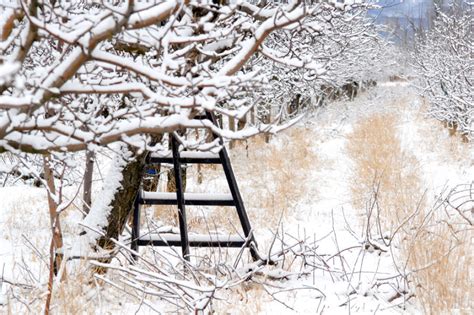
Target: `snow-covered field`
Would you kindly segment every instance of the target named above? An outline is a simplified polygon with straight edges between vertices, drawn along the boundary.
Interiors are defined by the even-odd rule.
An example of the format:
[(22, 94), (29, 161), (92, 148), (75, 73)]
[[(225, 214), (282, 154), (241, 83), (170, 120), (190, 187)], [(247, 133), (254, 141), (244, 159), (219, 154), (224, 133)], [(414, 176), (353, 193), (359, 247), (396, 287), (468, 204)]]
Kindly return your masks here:
[[(212, 308), (216, 313), (243, 314), (281, 314), (285, 313), (320, 314), (420, 314), (424, 312), (415, 294), (414, 285), (406, 282), (400, 275), (401, 257), (396, 247), (387, 248), (380, 240), (367, 238), (365, 209), (356, 209), (353, 205), (354, 162), (347, 151), (348, 138), (360, 121), (378, 113), (394, 113), (400, 120), (397, 130), (402, 148), (416, 157), (428, 202), (433, 202), (440, 193), (459, 184), (473, 183), (474, 175), (474, 145), (453, 139), (439, 123), (423, 116), (423, 103), (408, 82), (383, 82), (363, 93), (353, 101), (332, 102), (294, 128), (301, 131), (292, 135), (291, 130), (274, 137), (268, 146), (273, 147), (276, 153), (288, 154), (289, 164), (265, 164), (269, 159), (251, 160), (255, 155), (246, 156), (244, 146), (238, 146), (231, 154), (238, 181), (253, 224), (260, 251), (265, 254), (270, 249), (275, 252), (286, 246), (294, 246), (283, 256), (285, 260), (274, 266), (259, 266), (248, 281), (242, 281), (228, 289), (216, 290)], [(0, 314), (40, 313), (47, 288), (50, 235), (46, 194), (43, 188), (17, 186), (0, 188)], [(158, 310), (174, 313), (180, 309), (155, 297), (143, 295), (137, 298), (124, 294), (130, 287), (115, 288), (101, 280), (92, 280), (76, 275), (69, 276), (68, 284), (58, 284), (58, 291), (53, 298), (52, 312), (59, 314), (87, 313), (104, 314), (148, 314)], [(62, 219), (67, 248), (72, 248), (82, 216), (73, 205), (67, 210)], [(203, 169), (204, 178), (211, 173), (211, 180), (199, 186), (193, 177), (188, 181), (189, 191), (224, 190), (224, 178), (217, 169)], [(289, 141), (295, 142), (295, 134), (306, 139), (298, 139), (313, 157), (304, 165), (293, 160), (287, 147)], [(193, 226), (199, 229), (199, 216), (204, 212), (209, 212), (225, 224), (227, 212), (216, 214), (220, 209), (197, 209)], [(236, 268), (235, 274), (245, 275), (251, 260), (244, 256)], [(231, 263), (239, 251), (234, 249), (227, 252), (222, 262)], [(272, 194), (280, 203), (267, 206), (261, 201)], [(202, 256), (216, 257), (215, 252), (195, 251)], [(113, 271), (104, 277), (114, 282), (118, 277)], [(205, 265), (196, 258), (191, 261), (199, 267)], [(142, 249), (145, 256), (153, 254), (150, 249)], [(86, 270), (88, 264), (83, 264), (74, 270)], [(286, 183), (274, 183), (281, 178), (289, 179)], [(291, 146), (291, 150), (304, 150), (296, 145)], [(291, 171), (284, 178), (280, 171)], [(152, 307), (142, 304), (145, 298)], [(170, 258), (172, 263), (179, 263), (178, 259)], [(285, 161), (285, 156), (279, 156), (278, 160)], [(147, 214), (151, 215), (156, 212), (151, 209)], [(284, 206), (280, 200), (288, 200)], [(169, 249), (160, 249), (165, 254)], [(280, 192), (288, 195), (278, 196)]]

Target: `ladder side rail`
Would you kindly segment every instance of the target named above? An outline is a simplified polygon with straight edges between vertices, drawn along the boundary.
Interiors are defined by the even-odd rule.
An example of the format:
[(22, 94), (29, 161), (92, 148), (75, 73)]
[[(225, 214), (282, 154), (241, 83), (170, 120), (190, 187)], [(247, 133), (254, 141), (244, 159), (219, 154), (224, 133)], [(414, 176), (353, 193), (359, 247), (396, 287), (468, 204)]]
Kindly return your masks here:
[[(250, 221), (247, 214), (238, 186), (231, 164), (230, 159), (224, 144), (222, 137), (219, 137), (220, 145), (221, 143), (222, 148), (219, 152), (220, 157), (224, 171), (231, 193), (235, 202), (235, 206), (240, 220), (245, 237), (249, 239), (250, 247), (250, 251), (253, 259), (256, 260), (260, 259), (254, 247), (252, 247), (257, 245), (253, 235), (250, 235), (252, 232)], [(217, 123), (215, 117), (212, 113), (206, 111), (206, 117), (215, 124)], [(217, 135), (213, 133), (213, 137), (216, 139)]]
[[(131, 249), (137, 252), (138, 254), (139, 248), (140, 226), (140, 198), (141, 200), (140, 192), (140, 188), (139, 190), (136, 197), (134, 202), (134, 206), (132, 222), (131, 244)], [(137, 256), (136, 254), (132, 254), (132, 258), (136, 261), (137, 260)]]
[(224, 146), (220, 153), (221, 158), (224, 171), (231, 193), (235, 202), (235, 204), (244, 232), (245, 236), (248, 237), (251, 232), (251, 225), (244, 206), (242, 197), (238, 188), (237, 182), (232, 168), (228, 154)]
[(178, 209), (178, 213), (180, 233), (182, 252), (184, 258), (188, 261), (190, 260), (190, 248), (188, 236), (187, 224), (185, 208), (185, 204), (181, 173), (181, 165), (179, 155), (179, 144), (174, 136), (170, 133), (171, 142), (173, 158), (174, 173), (175, 179), (177, 199)]

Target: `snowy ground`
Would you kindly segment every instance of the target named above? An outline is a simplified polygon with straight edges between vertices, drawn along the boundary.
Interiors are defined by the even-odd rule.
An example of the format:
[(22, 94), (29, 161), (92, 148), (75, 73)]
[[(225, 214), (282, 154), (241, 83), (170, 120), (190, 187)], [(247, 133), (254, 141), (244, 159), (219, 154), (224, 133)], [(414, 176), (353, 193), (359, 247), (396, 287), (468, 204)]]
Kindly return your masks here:
[[(444, 188), (470, 182), (474, 177), (474, 152), (472, 144), (455, 145), (456, 154), (447, 154), (435, 144), (449, 142), (449, 135), (435, 121), (420, 118), (421, 100), (407, 83), (386, 82), (364, 93), (351, 102), (335, 102), (320, 110), (318, 114), (307, 118), (299, 128), (309, 129), (311, 148), (319, 160), (312, 167), (293, 171), (306, 173), (305, 180), (291, 189), (300, 189), (298, 185), (305, 186), (305, 193), (297, 202), (293, 202), (282, 219), (280, 233), (289, 244), (292, 238), (303, 239), (316, 249), (317, 255), (311, 256), (312, 263), (319, 268), (309, 268), (296, 259), (292, 267), (288, 262), (282, 267), (265, 267), (254, 280), (253, 284), (222, 293), (223, 300), (218, 300), (214, 306), (217, 313), (243, 314), (256, 313), (353, 314), (416, 314), (421, 312), (405, 283), (398, 278), (394, 260), (397, 254), (364, 247), (363, 214), (353, 207), (350, 187), (352, 162), (346, 151), (347, 137), (356, 122), (377, 112), (392, 112), (402, 117), (399, 132), (403, 147), (414, 153), (420, 162), (425, 187), (432, 198)], [(39, 312), (47, 278), (46, 264), (49, 242), (48, 218), (46, 196), (43, 189), (27, 187), (0, 187), (0, 277), (0, 313)], [(54, 313), (84, 313), (109, 314), (152, 313), (151, 309), (140, 305), (139, 301), (126, 298), (109, 286), (97, 290), (98, 284), (85, 284), (93, 289), (72, 290), (70, 295), (64, 294), (65, 299), (77, 299), (74, 310), (68, 310), (68, 303), (58, 304)], [(237, 175), (251, 218), (255, 219), (254, 226), (261, 249), (267, 249), (277, 228), (261, 227), (258, 223), (265, 222), (267, 214), (252, 206), (260, 197), (252, 193), (252, 180), (237, 170)], [(78, 230), (76, 223), (82, 216), (72, 207), (63, 219), (66, 244)], [(201, 189), (222, 188), (223, 180), (217, 178)], [(284, 274), (281, 280), (272, 280), (271, 276), (279, 272)], [(245, 163), (245, 158), (233, 156), (234, 163)], [(271, 141), (274, 146), (283, 145), (278, 137)], [(154, 301), (155, 305), (160, 309), (160, 301)], [(322, 260), (331, 265), (321, 265)], [(21, 297), (20, 292), (30, 292)], [(230, 250), (230, 257), (237, 252)], [(174, 312), (169, 308), (162, 311)]]

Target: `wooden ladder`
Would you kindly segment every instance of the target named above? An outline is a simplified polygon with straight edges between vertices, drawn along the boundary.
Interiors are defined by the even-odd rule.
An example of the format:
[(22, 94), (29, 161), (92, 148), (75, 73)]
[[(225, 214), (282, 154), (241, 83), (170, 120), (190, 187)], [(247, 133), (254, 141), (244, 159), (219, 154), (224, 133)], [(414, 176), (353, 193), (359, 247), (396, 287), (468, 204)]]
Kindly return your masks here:
[[(219, 136), (221, 148), (218, 153), (194, 151), (185, 151), (179, 152), (179, 144), (175, 137), (170, 135), (171, 151), (163, 154), (152, 154), (148, 157), (147, 164), (159, 164), (164, 163), (173, 165), (174, 175), (176, 186), (176, 192), (149, 192), (140, 190), (134, 204), (131, 248), (138, 253), (139, 246), (181, 246), (183, 258), (190, 261), (190, 247), (232, 247), (236, 248), (249, 247), (252, 258), (256, 261), (260, 259), (256, 249), (256, 244), (244, 205), (234, 174), (228, 154), (222, 140)], [(189, 235), (186, 218), (186, 206), (235, 206), (244, 235)], [(221, 164), (230, 190), (230, 194), (215, 194), (187, 193), (183, 191), (181, 171), (181, 164)], [(141, 205), (177, 205), (180, 234), (162, 233), (140, 235), (140, 219)], [(216, 120), (213, 114), (208, 112), (198, 118), (208, 119), (216, 125)], [(217, 135), (211, 134), (215, 140)]]

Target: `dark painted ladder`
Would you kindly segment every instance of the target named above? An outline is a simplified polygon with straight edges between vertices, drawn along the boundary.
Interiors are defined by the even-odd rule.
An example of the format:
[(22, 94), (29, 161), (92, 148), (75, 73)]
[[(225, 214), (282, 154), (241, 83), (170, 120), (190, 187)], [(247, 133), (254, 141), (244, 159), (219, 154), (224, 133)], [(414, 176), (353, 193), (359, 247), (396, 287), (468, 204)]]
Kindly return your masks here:
[[(167, 154), (151, 154), (148, 159), (148, 164), (159, 164), (164, 163), (173, 164), (174, 173), (176, 184), (176, 192), (152, 192), (140, 191), (136, 199), (134, 206), (132, 229), (132, 239), (131, 248), (136, 251), (142, 246), (150, 245), (155, 246), (181, 246), (183, 257), (189, 261), (190, 247), (249, 247), (253, 259), (258, 261), (259, 257), (256, 248), (256, 243), (253, 236), (250, 223), (238, 187), (226, 148), (223, 144), (223, 139), (219, 138), (222, 146), (219, 153), (192, 151), (185, 151), (179, 152), (179, 143), (170, 133), (171, 152)], [(235, 206), (243, 231), (243, 235), (215, 236), (211, 235), (188, 235), (185, 207), (189, 206)], [(181, 164), (194, 164), (221, 164), (223, 168), (231, 194), (214, 194), (208, 195), (197, 193), (184, 193), (181, 174)], [(177, 205), (179, 222), (180, 235), (163, 233), (140, 235), (140, 205)], [(200, 116), (201, 119), (208, 119), (216, 125), (216, 118), (207, 111), (205, 116)], [(214, 139), (218, 136), (213, 134)]]

